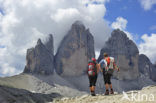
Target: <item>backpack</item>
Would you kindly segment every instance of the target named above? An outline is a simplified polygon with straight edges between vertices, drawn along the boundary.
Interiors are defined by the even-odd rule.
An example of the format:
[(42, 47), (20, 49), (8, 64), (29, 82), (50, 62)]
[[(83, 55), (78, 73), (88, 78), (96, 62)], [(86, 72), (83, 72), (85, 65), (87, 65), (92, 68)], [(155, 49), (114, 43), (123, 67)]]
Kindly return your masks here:
[(108, 57), (104, 60), (106, 60), (108, 69), (114, 69), (114, 58), (112, 57)]
[(88, 75), (91, 76), (95, 76), (97, 74), (96, 63), (93, 62), (89, 62), (88, 65)]
[(104, 60), (107, 62), (107, 67), (109, 68), (106, 69), (106, 73), (111, 74), (113, 74), (114, 70), (114, 58), (110, 57), (108, 57)]

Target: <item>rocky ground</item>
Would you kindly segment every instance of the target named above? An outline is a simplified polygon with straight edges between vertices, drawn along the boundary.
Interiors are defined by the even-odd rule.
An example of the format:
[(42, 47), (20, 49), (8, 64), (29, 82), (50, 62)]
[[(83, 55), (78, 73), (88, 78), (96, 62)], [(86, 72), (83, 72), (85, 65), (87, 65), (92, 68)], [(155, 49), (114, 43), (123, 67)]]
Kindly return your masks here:
[[(105, 92), (103, 92), (95, 91), (98, 93), (97, 96), (93, 97), (88, 94), (88, 93), (80, 91), (76, 88), (83, 86), (87, 89), (89, 89), (88, 86), (84, 85), (78, 85), (78, 87), (75, 87), (76, 83), (80, 81), (77, 80), (82, 80), (82, 78), (75, 79), (73, 77), (72, 80), (68, 78), (64, 79), (58, 75), (56, 74), (49, 76), (36, 75), (24, 74), (14, 76), (10, 77), (0, 78), (0, 103), (136, 103), (156, 103), (156, 84), (155, 86), (151, 86), (141, 89), (143, 90), (138, 90), (133, 92), (137, 101), (132, 100), (131, 95), (132, 97), (132, 91), (128, 92), (126, 92), (130, 100), (124, 99), (122, 101), (123, 94), (121, 93), (116, 93), (115, 95), (111, 95), (107, 96), (101, 94)], [(147, 95), (147, 101), (146, 98), (145, 96), (142, 101), (140, 99), (142, 95), (143, 94)], [(81, 84), (85, 84), (84, 82), (88, 81), (87, 77), (85, 81), (83, 76), (84, 83), (82, 81)], [(97, 84), (97, 88), (98, 86), (100, 84)], [(74, 79), (76, 82), (73, 82)], [(97, 81), (101, 81), (103, 80), (99, 80)], [(117, 83), (116, 86), (118, 86)], [(135, 89), (130, 89), (133, 90)]]
[[(146, 87), (139, 91), (132, 91), (126, 92), (123, 94), (117, 94), (117, 93), (113, 95), (106, 96), (102, 94), (97, 94), (97, 96), (90, 96), (89, 94), (85, 94), (81, 96), (73, 97), (69, 97), (61, 96), (60, 94), (56, 93), (47, 94), (39, 93), (33, 93), (26, 90), (14, 88), (12, 88), (4, 86), (0, 86), (0, 103), (156, 103), (156, 86), (152, 86)], [(126, 98), (127, 95), (128, 99)], [(69, 94), (71, 93), (69, 92), (68, 92)], [(125, 95), (126, 93), (126, 96)]]
[(53, 101), (53, 98), (60, 97), (61, 97), (61, 95), (57, 93), (46, 94), (40, 93), (33, 93), (29, 91), (22, 89), (12, 88), (4, 86), (1, 86), (0, 84), (0, 103), (47, 103)]
[(49, 76), (35, 75), (25, 74), (22, 74), (18, 75), (10, 77), (0, 78), (0, 85), (10, 87), (12, 88), (23, 89), (33, 93), (40, 93), (45, 94), (56, 93), (61, 95), (64, 96), (72, 97), (79, 96), (86, 94), (85, 92), (81, 92), (78, 90), (71, 84), (67, 81), (60, 77), (56, 74), (54, 74)]
[(144, 88), (140, 91), (134, 91), (126, 92), (126, 93), (128, 97), (128, 99), (125, 99), (123, 95), (124, 94), (118, 94), (106, 96), (104, 95), (98, 95), (93, 97), (93, 96), (88, 95), (84, 95), (79, 97), (71, 98), (65, 98), (65, 97), (61, 99), (56, 99), (52, 102), (55, 103), (156, 103), (156, 86), (151, 86), (149, 87)]

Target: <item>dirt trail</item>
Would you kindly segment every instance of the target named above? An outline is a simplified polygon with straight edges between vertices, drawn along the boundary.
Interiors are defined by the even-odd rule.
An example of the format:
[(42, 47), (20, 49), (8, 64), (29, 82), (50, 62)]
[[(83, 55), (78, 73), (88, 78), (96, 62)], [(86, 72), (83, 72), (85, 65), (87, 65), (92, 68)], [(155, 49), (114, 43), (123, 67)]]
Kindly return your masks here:
[[(156, 86), (151, 86), (153, 87), (148, 87), (144, 88), (140, 91), (134, 91), (126, 92), (127, 97), (128, 95), (129, 101), (128, 99), (124, 99), (123, 96), (123, 94), (109, 95), (110, 96), (101, 95), (93, 96), (95, 97), (88, 95), (84, 95), (80, 97), (70, 98), (65, 98), (65, 97), (61, 99), (55, 100), (54, 99), (53, 103), (156, 103)], [(143, 100), (142, 98), (143, 96)]]

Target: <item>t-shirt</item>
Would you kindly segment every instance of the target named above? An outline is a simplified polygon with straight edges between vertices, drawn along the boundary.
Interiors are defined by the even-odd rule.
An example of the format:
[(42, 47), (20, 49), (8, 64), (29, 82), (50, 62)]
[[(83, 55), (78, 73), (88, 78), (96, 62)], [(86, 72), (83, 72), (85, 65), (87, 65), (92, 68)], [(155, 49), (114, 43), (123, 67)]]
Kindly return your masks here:
[(105, 59), (102, 59), (99, 63), (102, 69), (103, 68), (104, 69), (107, 65), (107, 63)]

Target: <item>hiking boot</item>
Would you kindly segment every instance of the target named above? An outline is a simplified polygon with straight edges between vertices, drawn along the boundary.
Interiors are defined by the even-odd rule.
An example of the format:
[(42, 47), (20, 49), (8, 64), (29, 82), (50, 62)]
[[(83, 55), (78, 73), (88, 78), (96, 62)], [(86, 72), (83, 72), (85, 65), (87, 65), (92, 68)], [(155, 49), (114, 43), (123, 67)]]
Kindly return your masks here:
[(114, 94), (113, 88), (112, 90), (111, 88), (110, 94)]
[(96, 96), (95, 92), (91, 92), (92, 97), (93, 96)]
[(109, 90), (106, 90), (105, 95), (109, 95)]

